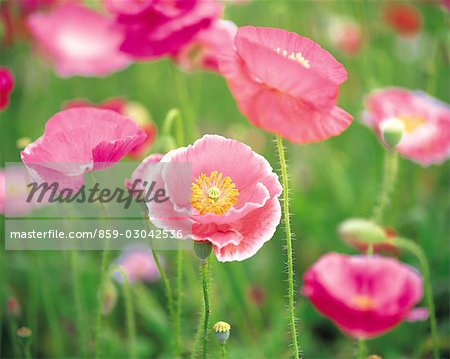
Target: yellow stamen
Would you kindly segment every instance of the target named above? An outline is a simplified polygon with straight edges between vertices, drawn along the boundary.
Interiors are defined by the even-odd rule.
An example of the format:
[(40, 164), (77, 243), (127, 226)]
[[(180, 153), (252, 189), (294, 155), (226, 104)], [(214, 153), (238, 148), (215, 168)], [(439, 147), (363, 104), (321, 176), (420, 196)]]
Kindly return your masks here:
[(403, 122), (405, 127), (405, 131), (409, 133), (414, 131), (426, 123), (425, 119), (419, 116), (411, 116), (406, 115), (402, 116), (399, 116), (399, 119)]
[(192, 205), (201, 215), (211, 213), (218, 215), (226, 214), (232, 206), (236, 205), (238, 201), (239, 192), (236, 187), (231, 178), (227, 176), (223, 178), (223, 174), (217, 171), (213, 171), (208, 177), (205, 173), (201, 173), (200, 177), (194, 182), (192, 184)]
[(276, 48), (275, 51), (276, 52), (287, 58), (298, 62), (306, 68), (311, 68), (310, 61), (303, 56), (301, 52), (294, 53), (293, 51), (290, 55), (286, 50), (281, 50), (280, 48)]
[(376, 308), (376, 304), (373, 298), (370, 297), (365, 295), (360, 295), (353, 298), (353, 302), (358, 309), (363, 310), (371, 310), (375, 308)]

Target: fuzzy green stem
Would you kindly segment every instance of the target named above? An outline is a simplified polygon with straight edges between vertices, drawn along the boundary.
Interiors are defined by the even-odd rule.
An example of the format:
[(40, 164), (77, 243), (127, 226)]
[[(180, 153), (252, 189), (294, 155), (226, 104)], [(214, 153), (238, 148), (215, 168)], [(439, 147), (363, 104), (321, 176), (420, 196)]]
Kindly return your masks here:
[(281, 177), (283, 188), (283, 208), (285, 228), (286, 238), (287, 262), (288, 278), (288, 307), (290, 324), (291, 330), (292, 342), (295, 358), (299, 358), (300, 356), (297, 335), (296, 320), (295, 316), (294, 283), (293, 252), (291, 227), (290, 220), (289, 189), (289, 185), (287, 167), (282, 137), (277, 134), (276, 139), (281, 168)]
[(358, 342), (358, 359), (366, 359), (367, 357), (367, 345), (365, 340), (363, 339), (359, 339)]
[(181, 113), (178, 109), (171, 109), (166, 116), (163, 127), (162, 134), (167, 135), (171, 135), (173, 125), (175, 122), (175, 138), (177, 146), (182, 146), (185, 141), (184, 136), (183, 119)]
[(118, 266), (114, 270), (121, 272), (123, 279), (123, 290), (125, 302), (126, 318), (127, 322), (127, 326), (129, 345), (129, 358), (134, 359), (136, 358), (136, 329), (134, 313), (134, 309), (130, 285), (126, 271), (122, 267)]
[(76, 315), (76, 323), (77, 327), (76, 329), (78, 340), (78, 344), (81, 357), (86, 357), (86, 351), (85, 344), (87, 343), (85, 326), (84, 325), (84, 313), (81, 298), (80, 283), (79, 274), (78, 257), (78, 253), (75, 249), (70, 252), (70, 265), (71, 269), (73, 297), (75, 305)]
[(377, 205), (374, 207), (372, 219), (374, 222), (379, 223), (383, 220), (383, 215), (385, 210), (389, 204), (390, 200), (390, 196), (395, 184), (396, 179), (398, 170), (398, 155), (396, 149), (388, 149), (385, 156), (384, 163), (384, 169), (383, 180), (381, 190), (379, 196)]
[(204, 301), (203, 334), (202, 355), (203, 359), (207, 359), (208, 341), (209, 322), (210, 310), (210, 304), (209, 281), (209, 259), (202, 261), (201, 267), (202, 279), (203, 299)]
[[(104, 246), (102, 254), (100, 273), (100, 280), (98, 298), (97, 307), (97, 311), (95, 329), (95, 358), (97, 359), (103, 357), (101, 346), (101, 339), (103, 322), (102, 313), (103, 300), (104, 298), (106, 283), (108, 275), (108, 270), (110, 259), (109, 241), (106, 237), (104, 241)], [(107, 210), (103, 203), (100, 202), (100, 205), (104, 218), (108, 218)], [(94, 186), (97, 182), (94, 173), (90, 172), (90, 176)]]
[(175, 313), (175, 324), (174, 322), (175, 329), (175, 352), (177, 357), (181, 357), (181, 343), (180, 336), (181, 328), (180, 328), (182, 309), (182, 296), (183, 274), (183, 251), (180, 249), (178, 249), (177, 256), (177, 293)]
[(221, 359), (226, 359), (227, 355), (226, 348), (226, 344), (224, 343), (225, 344), (221, 344)]
[(28, 345), (27, 345), (23, 346), (23, 348), (24, 358), (29, 359), (33, 358), (32, 357), (30, 349), (30, 346)]
[(431, 278), (429, 266), (427, 258), (423, 251), (421, 247), (414, 242), (408, 239), (404, 238), (396, 237), (393, 242), (393, 243), (401, 248), (405, 249), (415, 255), (418, 260), (420, 264), (422, 273), (424, 278), (424, 282), (425, 296), (427, 305), (429, 312), (431, 334), (433, 346), (433, 359), (440, 359), (439, 348), (439, 338), (435, 308), (433, 297), (431, 282)]

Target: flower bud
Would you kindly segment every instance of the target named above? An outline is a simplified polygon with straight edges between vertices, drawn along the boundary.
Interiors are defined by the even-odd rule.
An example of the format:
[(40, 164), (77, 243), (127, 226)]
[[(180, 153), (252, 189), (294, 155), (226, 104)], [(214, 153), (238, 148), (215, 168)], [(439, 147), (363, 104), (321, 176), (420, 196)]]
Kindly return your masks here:
[(105, 285), (104, 293), (102, 301), (102, 313), (103, 315), (107, 315), (111, 313), (113, 309), (114, 309), (117, 302), (118, 294), (117, 289), (115, 285), (112, 281), (108, 281)]
[(32, 332), (29, 328), (25, 327), (20, 327), (16, 332), (18, 340), (18, 342), (22, 347), (26, 347), (30, 345), (31, 344), (32, 336)]
[(206, 260), (209, 256), (211, 252), (212, 248), (212, 244), (210, 242), (206, 241), (194, 241), (194, 251), (197, 256), (198, 257), (202, 260)]
[(225, 344), (229, 338), (230, 336), (231, 325), (226, 322), (222, 321), (218, 321), (213, 327), (215, 334), (216, 338), (221, 344)]
[(373, 244), (373, 253), (398, 254), (398, 249), (392, 240), (396, 237), (396, 233), (392, 228), (382, 227), (369, 220), (357, 218), (353, 218), (343, 222), (338, 229), (338, 233), (344, 241), (362, 252), (368, 252), (369, 244)]
[(402, 138), (405, 131), (405, 126), (403, 122), (399, 119), (394, 117), (395, 118), (390, 118), (382, 122), (380, 126), (381, 130), (381, 133), (383, 140), (388, 147), (394, 148), (400, 143)]

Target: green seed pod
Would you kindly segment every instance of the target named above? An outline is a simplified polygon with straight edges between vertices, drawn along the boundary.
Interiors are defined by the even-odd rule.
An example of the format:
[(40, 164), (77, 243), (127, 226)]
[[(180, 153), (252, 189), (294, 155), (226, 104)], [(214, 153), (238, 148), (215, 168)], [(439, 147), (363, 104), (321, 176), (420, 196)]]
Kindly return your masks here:
[(213, 327), (215, 334), (216, 338), (221, 344), (225, 344), (229, 338), (230, 336), (231, 325), (226, 322), (222, 321), (218, 321)]
[(22, 347), (26, 347), (30, 345), (32, 340), (32, 332), (29, 328), (25, 327), (21, 327), (16, 331), (18, 342)]
[(381, 126), (381, 132), (383, 140), (388, 147), (394, 148), (400, 143), (402, 138), (405, 131), (405, 127), (404, 123), (400, 120), (396, 118), (391, 118), (382, 122)]

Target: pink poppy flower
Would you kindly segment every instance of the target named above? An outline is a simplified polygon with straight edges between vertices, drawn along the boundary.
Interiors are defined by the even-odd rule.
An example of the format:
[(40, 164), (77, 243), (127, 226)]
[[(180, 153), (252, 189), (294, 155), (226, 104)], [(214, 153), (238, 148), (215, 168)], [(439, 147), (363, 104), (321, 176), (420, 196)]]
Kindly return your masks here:
[(10, 99), (10, 95), (13, 90), (14, 86), (14, 77), (12, 73), (8, 68), (4, 67), (0, 67), (0, 110), (2, 110), (6, 109), (9, 105)]
[(272, 28), (260, 28), (246, 26), (240, 28), (235, 38), (236, 51), (223, 53), (219, 57), (220, 71), (226, 78), (241, 111), (253, 124), (270, 132), (277, 133), (295, 143), (306, 143), (322, 141), (343, 132), (352, 123), (353, 117), (336, 106), (340, 85), (347, 80), (347, 73), (343, 65), (336, 61), (333, 56), (312, 40), (284, 30)]
[[(130, 249), (126, 251), (116, 260), (116, 264), (122, 267), (126, 273), (130, 283), (145, 282), (154, 282), (160, 280), (160, 274), (150, 250), (146, 249), (134, 248), (136, 249)], [(123, 274), (118, 270), (114, 275), (119, 282), (123, 282)], [(161, 258), (161, 259), (163, 263), (163, 258)]]
[(340, 51), (344, 54), (351, 56), (357, 56), (359, 53), (363, 43), (363, 38), (360, 26), (355, 22), (351, 20), (347, 19), (339, 18), (332, 18), (328, 30), (328, 35), (333, 45)]
[(195, 36), (200, 31), (210, 26), (213, 20), (219, 18), (222, 12), (222, 7), (220, 3), (214, 0), (209, 1), (197, 0), (192, 0), (188, 1), (182, 0), (171, 1), (159, 0), (144, 3), (147, 5), (142, 7), (141, 11), (134, 6), (132, 7), (134, 12), (130, 14), (128, 9), (124, 10), (125, 3), (115, 8), (114, 12), (119, 14), (117, 18), (117, 22), (125, 27), (126, 35), (125, 39), (121, 46), (121, 50), (137, 59), (151, 59), (163, 56), (175, 54)]
[(383, 126), (389, 121), (394, 118), (403, 123), (404, 133), (400, 143), (396, 148), (401, 155), (424, 166), (441, 163), (447, 160), (450, 155), (450, 106), (424, 93), (400, 88), (386, 88), (374, 92), (368, 95), (365, 100), (365, 108), (364, 121), (376, 132), (380, 139)]
[(385, 333), (407, 318), (412, 309), (421, 299), (423, 295), (423, 281), (419, 273), (395, 259), (377, 256), (351, 256), (334, 253), (329, 253), (320, 258), (304, 275), (304, 294), (309, 298), (316, 309), (335, 323), (345, 333), (356, 338), (364, 339), (376, 337)]
[(128, 152), (127, 156), (133, 159), (141, 159), (156, 140), (157, 128), (144, 106), (135, 102), (129, 102), (125, 99), (120, 97), (108, 99), (97, 105), (82, 99), (69, 101), (64, 105), (64, 109), (84, 107), (92, 107), (112, 110), (128, 117), (137, 123), (147, 136), (146, 139)]
[(48, 57), (54, 61), (57, 73), (62, 77), (77, 76), (105, 76), (129, 66), (130, 58), (119, 51), (119, 47), (124, 37), (122, 30), (114, 23), (113, 19), (92, 10), (84, 6), (76, 4), (65, 4), (50, 12), (42, 13), (33, 13), (27, 21), (31, 32)]
[[(142, 161), (132, 174), (132, 178), (125, 181), (125, 186), (129, 189), (131, 189), (134, 182), (145, 179), (149, 177), (148, 171), (152, 164), (159, 163), (164, 156), (164, 154), (157, 153), (148, 156)], [(144, 189), (145, 187), (141, 186), (139, 181), (137, 182), (136, 189)]]
[[(252, 151), (249, 147), (238, 141), (229, 139), (216, 135), (206, 135), (186, 148), (181, 148), (171, 151), (162, 158), (159, 165), (161, 179), (155, 188), (164, 188), (168, 199), (163, 205), (152, 202), (147, 203), (151, 219), (156, 226), (172, 230), (183, 230), (190, 226), (188, 235), (196, 241), (211, 242), (218, 261), (241, 261), (254, 255), (273, 236), (280, 221), (281, 213), (279, 199), (282, 189), (277, 176), (266, 159)], [(156, 172), (154, 163), (147, 173), (144, 169), (140, 174), (142, 179), (157, 178), (150, 172)], [(183, 165), (190, 164), (190, 171), (183, 171)], [(177, 218), (182, 220), (170, 221)]]
[(65, 110), (56, 114), (47, 122), (44, 135), (24, 149), (21, 154), (22, 160), (34, 176), (39, 180), (51, 183), (58, 182), (61, 187), (79, 189), (84, 182), (83, 174), (87, 172), (104, 169), (110, 167), (120, 160), (132, 149), (145, 140), (146, 136), (134, 121), (113, 111), (86, 107)]
[(224, 20), (215, 20), (207, 29), (203, 30), (191, 41), (176, 54), (175, 59), (180, 67), (187, 71), (192, 71), (201, 68), (212, 71), (219, 72), (218, 58), (218, 54), (228, 49), (233, 50), (234, 46), (234, 38), (237, 32), (237, 27), (233, 22)]
[(121, 15), (119, 14), (128, 15), (135, 15), (140, 13), (149, 8), (154, 1), (155, 0), (104, 0), (105, 5), (107, 10), (113, 14)]

